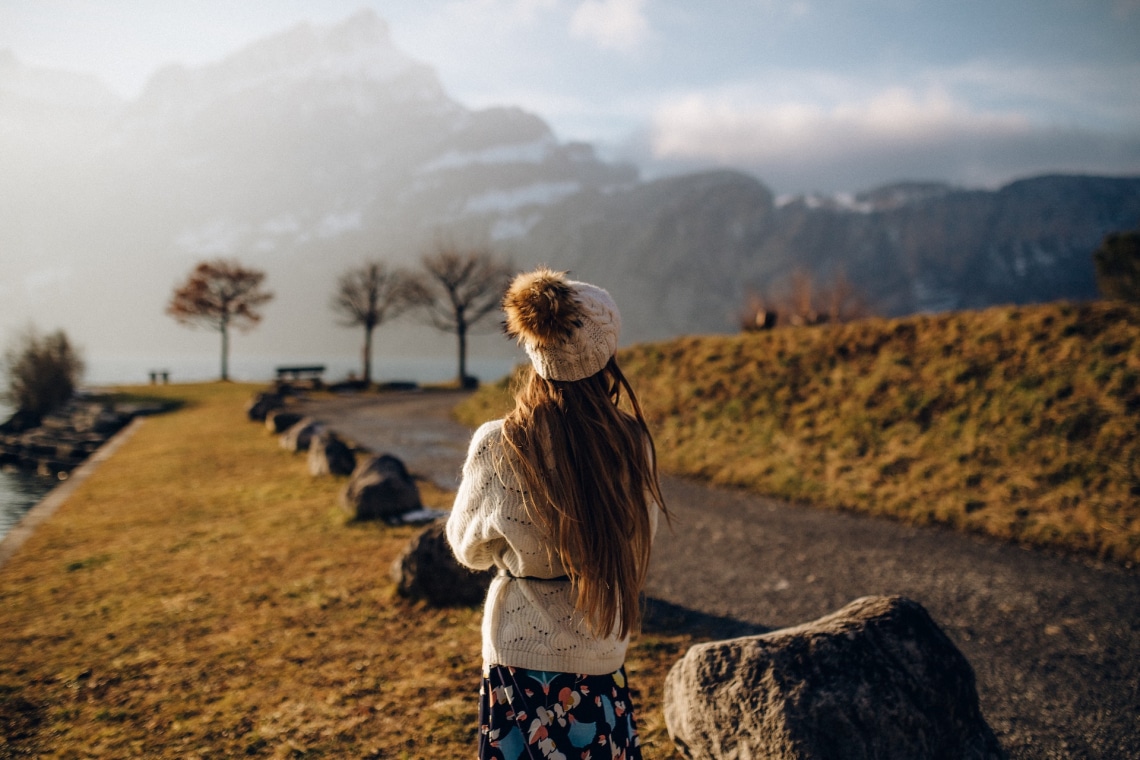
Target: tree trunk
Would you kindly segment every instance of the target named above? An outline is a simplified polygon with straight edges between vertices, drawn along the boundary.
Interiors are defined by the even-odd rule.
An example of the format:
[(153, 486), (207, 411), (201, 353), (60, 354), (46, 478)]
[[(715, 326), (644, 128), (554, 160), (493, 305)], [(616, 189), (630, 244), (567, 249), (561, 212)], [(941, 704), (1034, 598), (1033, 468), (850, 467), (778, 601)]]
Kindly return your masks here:
[(363, 380), (366, 387), (370, 387), (372, 382), (372, 339), (373, 327), (365, 327), (366, 335), (363, 350)]
[(229, 380), (228, 367), (228, 355), (229, 345), (228, 326), (224, 321), (220, 328), (222, 338), (221, 359), (221, 380), (224, 382)]
[(466, 367), (466, 324), (459, 323), (456, 330), (458, 339), (458, 385), (461, 389), (466, 387), (467, 372)]

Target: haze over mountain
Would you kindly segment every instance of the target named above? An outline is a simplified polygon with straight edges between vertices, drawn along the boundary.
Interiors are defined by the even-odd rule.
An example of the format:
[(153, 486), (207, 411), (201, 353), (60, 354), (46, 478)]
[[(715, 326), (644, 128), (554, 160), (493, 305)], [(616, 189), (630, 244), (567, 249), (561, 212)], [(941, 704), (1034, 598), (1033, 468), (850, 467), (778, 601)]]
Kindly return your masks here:
[[(0, 324), (7, 335), (31, 321), (45, 329), (62, 327), (91, 355), (131, 356), (214, 355), (216, 335), (184, 330), (162, 314), (172, 287), (200, 259), (227, 256), (265, 270), (276, 297), (259, 328), (234, 340), (234, 352), (301, 358), (356, 355), (360, 335), (338, 327), (327, 304), (338, 274), (370, 257), (409, 266), (441, 236), (460, 242), (490, 243), (521, 265), (548, 263), (609, 286), (626, 312), (625, 342), (682, 333), (731, 330), (747, 291), (776, 288), (798, 266), (826, 277), (843, 270), (884, 314), (1093, 295), (1090, 252), (1107, 231), (1140, 226), (1140, 178), (1048, 177), (1017, 182), (997, 191), (964, 190), (935, 184), (893, 186), (845, 198), (777, 198), (757, 179), (734, 171), (709, 172), (645, 181), (634, 166), (602, 161), (588, 144), (560, 142), (541, 118), (511, 106), (474, 110), (448, 97), (432, 68), (395, 48), (385, 23), (368, 10), (332, 27), (300, 25), (203, 67), (170, 66), (155, 73), (139, 97), (124, 102), (93, 78), (28, 67), (7, 53), (0, 60)], [(404, 321), (380, 328), (377, 352), (451, 355), (450, 339)], [(504, 340), (478, 340), (473, 350), (509, 353)]]

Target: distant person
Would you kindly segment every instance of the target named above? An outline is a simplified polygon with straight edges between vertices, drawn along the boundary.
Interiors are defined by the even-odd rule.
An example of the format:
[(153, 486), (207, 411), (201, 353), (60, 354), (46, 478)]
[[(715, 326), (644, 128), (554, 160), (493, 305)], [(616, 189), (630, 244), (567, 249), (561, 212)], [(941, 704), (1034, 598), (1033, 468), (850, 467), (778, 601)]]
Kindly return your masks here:
[[(641, 754), (624, 662), (630, 634), (639, 626), (639, 595), (645, 580), (659, 515), (665, 512), (656, 472), (654, 446), (638, 403), (615, 359), (621, 317), (609, 293), (595, 286), (566, 279), (565, 274), (541, 269), (515, 277), (503, 301), (508, 334), (522, 342), (532, 362), (507, 418), (483, 424), (473, 435), (454, 507), (447, 524), (447, 536), (460, 563), (474, 569), (499, 568), (487, 594), (482, 625), (483, 680), (480, 695), (479, 757), (511, 760), (549, 756), (640, 759)], [(619, 405), (624, 390), (628, 411)]]

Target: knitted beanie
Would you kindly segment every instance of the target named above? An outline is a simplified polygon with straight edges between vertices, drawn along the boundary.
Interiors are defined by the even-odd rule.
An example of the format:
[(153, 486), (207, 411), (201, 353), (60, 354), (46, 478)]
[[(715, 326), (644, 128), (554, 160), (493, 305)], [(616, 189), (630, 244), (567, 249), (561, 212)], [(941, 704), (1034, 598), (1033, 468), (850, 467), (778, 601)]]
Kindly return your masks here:
[(508, 289), (503, 301), (507, 334), (524, 346), (536, 371), (541, 377), (552, 380), (571, 381), (580, 380), (599, 372), (616, 352), (621, 321), (617, 306), (608, 292), (594, 285), (567, 279), (566, 273), (541, 268), (516, 276)]

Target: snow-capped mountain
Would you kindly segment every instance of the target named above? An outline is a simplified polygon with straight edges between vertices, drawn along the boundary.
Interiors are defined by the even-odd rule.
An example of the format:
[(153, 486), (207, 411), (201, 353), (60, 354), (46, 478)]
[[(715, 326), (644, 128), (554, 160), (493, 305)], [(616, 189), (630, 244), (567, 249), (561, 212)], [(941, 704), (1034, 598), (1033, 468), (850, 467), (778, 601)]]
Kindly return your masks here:
[(426, 232), (443, 224), (465, 224), (465, 233), (504, 238), (525, 230), (533, 210), (584, 188), (630, 181), (631, 170), (602, 165), (587, 146), (561, 146), (541, 118), (508, 107), (471, 112), (447, 96), (433, 70), (395, 48), (382, 21), (367, 10), (330, 29), (303, 25), (253, 45), (216, 64), (193, 71), (174, 66), (158, 72), (109, 138), (109, 161), (115, 168), (146, 162), (145, 172), (169, 179), (160, 204), (181, 206), (188, 224), (173, 240), (187, 252), (198, 254), (304, 248), (317, 241), (357, 231), (381, 228), (393, 256), (416, 254)]
[[(547, 206), (577, 192), (618, 187), (637, 181), (634, 168), (600, 162), (589, 145), (560, 143), (542, 119), (513, 107), (470, 110), (449, 97), (432, 69), (396, 48), (383, 21), (367, 10), (329, 28), (304, 24), (254, 44), (214, 64), (195, 68), (168, 66), (155, 74), (139, 97), (127, 103), (93, 99), (95, 119), (67, 112), (61, 120), (78, 136), (75, 148), (61, 157), (55, 141), (26, 138), (40, 128), (25, 110), (0, 108), (2, 149), (19, 153), (28, 171), (0, 177), (0, 250), (17, 252), (5, 264), (4, 323), (14, 322), (20, 312), (50, 325), (51, 300), (93, 291), (120, 294), (114, 314), (95, 309), (82, 328), (87, 343), (117, 343), (115, 350), (132, 351), (130, 335), (142, 325), (153, 335), (177, 335), (159, 318), (171, 284), (201, 257), (234, 256), (266, 269), (279, 296), (269, 311), (314, 300), (322, 311), (338, 272), (369, 257), (410, 265), (440, 236), (508, 246), (527, 232)], [(65, 74), (21, 70), (30, 99), (51, 100)], [(290, 326), (290, 338), (326, 343), (325, 324)], [(284, 340), (268, 318), (256, 338)]]
[[(63, 326), (79, 344), (101, 354), (213, 353), (214, 336), (189, 334), (161, 315), (172, 287), (198, 260), (226, 255), (265, 270), (276, 295), (260, 328), (243, 340), (249, 351), (296, 356), (355, 354), (358, 335), (337, 329), (326, 303), (340, 272), (369, 258), (410, 265), (438, 239), (492, 245), (522, 266), (544, 262), (607, 285), (623, 305), (626, 341), (732, 329), (749, 292), (772, 292), (797, 268), (816, 274), (820, 283), (843, 271), (878, 312), (888, 314), (1095, 295), (1090, 254), (1106, 232), (1140, 226), (1140, 178), (1046, 177), (1017, 182), (995, 191), (967, 190), (929, 182), (901, 183), (851, 195), (777, 197), (755, 177), (719, 170), (642, 182), (635, 168), (601, 161), (590, 145), (561, 142), (541, 117), (510, 106), (473, 110), (449, 97), (432, 68), (395, 47), (381, 19), (365, 11), (335, 26), (299, 25), (203, 67), (168, 66), (155, 74), (139, 97), (124, 103), (93, 78), (26, 67), (10, 53), (0, 55), (0, 326), (10, 332), (32, 321), (46, 329)], [(450, 352), (448, 337), (400, 327), (393, 339), (398, 350)]]
[(1090, 299), (1097, 295), (1091, 255), (1108, 231), (1140, 228), (1140, 178), (1049, 176), (1021, 180), (995, 190), (972, 190), (925, 184), (894, 185), (848, 197), (777, 198), (755, 178), (737, 172), (713, 171), (658, 180), (608, 194), (579, 194), (546, 211), (525, 243), (530, 250), (560, 250), (561, 260), (584, 278), (607, 283), (623, 308), (624, 322), (643, 340), (687, 333), (731, 331), (738, 328), (740, 312), (752, 293), (771, 299), (785, 293), (794, 272), (808, 273), (823, 288), (843, 275), (857, 290), (874, 312), (885, 316), (1063, 299)]

